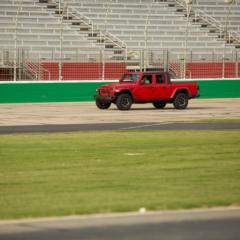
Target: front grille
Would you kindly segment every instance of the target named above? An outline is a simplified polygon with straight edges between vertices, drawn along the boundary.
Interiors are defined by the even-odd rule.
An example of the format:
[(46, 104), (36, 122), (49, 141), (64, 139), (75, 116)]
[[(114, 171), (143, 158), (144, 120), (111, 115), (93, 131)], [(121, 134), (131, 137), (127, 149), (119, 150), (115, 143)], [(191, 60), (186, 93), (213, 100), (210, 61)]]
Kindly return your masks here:
[(110, 92), (110, 90), (108, 89), (100, 89), (100, 94), (109, 94)]

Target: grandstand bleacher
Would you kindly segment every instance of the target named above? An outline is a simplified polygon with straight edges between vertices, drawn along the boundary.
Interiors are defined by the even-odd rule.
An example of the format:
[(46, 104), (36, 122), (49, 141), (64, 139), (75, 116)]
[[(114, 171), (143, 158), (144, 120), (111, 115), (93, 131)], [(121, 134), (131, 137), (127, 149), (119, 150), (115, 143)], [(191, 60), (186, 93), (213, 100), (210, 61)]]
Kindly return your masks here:
[[(176, 0), (45, 0), (0, 0), (0, 39), (1, 65), (0, 80), (11, 80), (11, 66), (24, 69), (26, 79), (59, 80), (59, 69), (61, 64), (61, 73), (64, 80), (94, 80), (103, 78), (108, 79), (116, 79), (123, 73), (126, 66), (147, 64), (163, 66), (165, 59), (164, 52), (168, 51), (167, 59), (171, 65), (177, 73), (181, 70), (182, 60), (186, 64), (187, 70), (184, 77), (222, 77), (237, 77), (240, 73), (238, 65), (240, 44), (240, 3), (236, 0), (230, 5), (221, 0), (214, 1), (200, 0), (193, 1), (190, 7), (189, 19), (184, 1)], [(216, 73), (206, 74), (210, 69), (215, 69)], [(222, 71), (216, 70), (223, 65), (226, 69)], [(196, 69), (204, 69), (205, 75)], [(20, 58), (18, 48), (23, 50)]]
[[(227, 24), (226, 23), (226, 15), (228, 12), (230, 6), (225, 3), (224, 1), (202, 0), (198, 0), (194, 6), (193, 4), (194, 9), (199, 9), (210, 15), (217, 20), (223, 25)], [(231, 7), (231, 12), (228, 18), (229, 23), (229, 28), (230, 30), (240, 32), (240, 6), (238, 1), (235, 1)]]

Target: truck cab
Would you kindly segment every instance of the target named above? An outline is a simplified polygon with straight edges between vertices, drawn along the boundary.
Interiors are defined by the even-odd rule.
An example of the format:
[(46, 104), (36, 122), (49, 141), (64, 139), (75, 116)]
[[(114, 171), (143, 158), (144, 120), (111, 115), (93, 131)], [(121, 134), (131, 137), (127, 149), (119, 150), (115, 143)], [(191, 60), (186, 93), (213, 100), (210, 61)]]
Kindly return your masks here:
[(97, 107), (101, 109), (105, 109), (109, 108), (112, 103), (116, 105), (119, 110), (129, 110), (133, 103), (152, 103), (155, 108), (161, 109), (165, 107), (167, 103), (172, 103), (176, 109), (185, 109), (188, 105), (188, 100), (199, 96), (198, 91), (199, 88), (197, 82), (175, 82), (171, 81), (171, 77), (169, 72), (160, 71), (156, 72), (128, 72), (122, 76), (117, 84), (110, 84), (101, 86), (97, 90), (98, 94), (95, 98), (96, 103)]

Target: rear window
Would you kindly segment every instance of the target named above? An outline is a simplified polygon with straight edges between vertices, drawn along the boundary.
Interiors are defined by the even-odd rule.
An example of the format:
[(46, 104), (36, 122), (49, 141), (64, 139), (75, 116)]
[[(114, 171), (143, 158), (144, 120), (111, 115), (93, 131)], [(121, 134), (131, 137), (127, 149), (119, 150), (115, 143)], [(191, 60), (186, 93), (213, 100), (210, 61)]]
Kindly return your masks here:
[(156, 83), (159, 84), (163, 84), (164, 82), (164, 76), (162, 75), (156, 75)]

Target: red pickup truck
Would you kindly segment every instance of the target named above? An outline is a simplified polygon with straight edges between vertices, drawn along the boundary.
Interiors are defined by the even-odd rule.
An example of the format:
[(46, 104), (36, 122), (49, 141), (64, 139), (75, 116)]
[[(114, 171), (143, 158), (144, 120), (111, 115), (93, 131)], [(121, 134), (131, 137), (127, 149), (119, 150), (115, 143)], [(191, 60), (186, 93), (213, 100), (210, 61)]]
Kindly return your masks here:
[(133, 103), (152, 103), (155, 108), (160, 109), (164, 108), (167, 103), (172, 103), (176, 109), (185, 109), (188, 105), (188, 100), (199, 96), (198, 92), (199, 88), (198, 84), (195, 82), (175, 82), (171, 81), (169, 72), (159, 71), (161, 72), (129, 72), (123, 75), (119, 82), (115, 84), (110, 84), (102, 86), (97, 89), (98, 94), (95, 98), (96, 104), (99, 109), (108, 109), (112, 103), (116, 104), (117, 108), (120, 110), (129, 110)]

